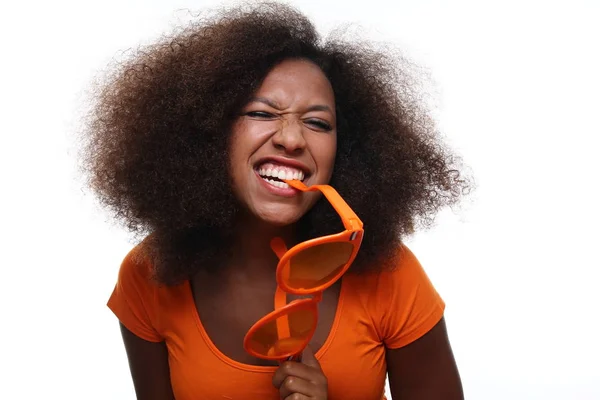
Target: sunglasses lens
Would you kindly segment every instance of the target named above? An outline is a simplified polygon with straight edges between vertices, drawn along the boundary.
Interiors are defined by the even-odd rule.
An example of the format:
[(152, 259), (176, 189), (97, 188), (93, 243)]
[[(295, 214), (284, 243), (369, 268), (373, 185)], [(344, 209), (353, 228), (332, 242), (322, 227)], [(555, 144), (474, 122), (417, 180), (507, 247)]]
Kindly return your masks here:
[(286, 282), (291, 288), (298, 289), (312, 289), (318, 287), (331, 281), (349, 261), (355, 247), (350, 242), (331, 242), (316, 245), (303, 250), (292, 257), (286, 267), (288, 270), (284, 272), (288, 278)]
[(271, 357), (277, 357), (291, 355), (301, 352), (305, 343), (309, 340), (314, 330), (316, 322), (314, 310), (310, 309), (297, 309), (274, 320), (261, 326), (251, 334), (246, 343), (247, 346), (256, 353)]

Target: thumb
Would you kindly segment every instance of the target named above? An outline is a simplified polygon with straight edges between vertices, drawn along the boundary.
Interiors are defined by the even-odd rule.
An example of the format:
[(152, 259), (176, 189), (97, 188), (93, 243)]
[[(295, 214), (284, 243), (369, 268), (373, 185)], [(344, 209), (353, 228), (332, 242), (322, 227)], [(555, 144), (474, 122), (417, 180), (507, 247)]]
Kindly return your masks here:
[(306, 346), (306, 347), (303, 351), (301, 357), (301, 363), (302, 363), (308, 366), (321, 370), (320, 364), (318, 360), (317, 360), (313, 351), (311, 347), (310, 346)]

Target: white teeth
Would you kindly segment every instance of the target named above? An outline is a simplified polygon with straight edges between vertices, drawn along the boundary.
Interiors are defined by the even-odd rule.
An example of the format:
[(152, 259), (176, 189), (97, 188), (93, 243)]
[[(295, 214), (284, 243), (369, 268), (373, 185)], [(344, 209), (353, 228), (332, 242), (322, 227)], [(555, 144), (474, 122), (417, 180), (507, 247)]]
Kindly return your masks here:
[(269, 168), (259, 168), (257, 172), (262, 178), (273, 177), (282, 180), (300, 180), (300, 181), (304, 180), (304, 173), (300, 170), (293, 169), (287, 168), (273, 168), (267, 167)]
[(283, 188), (288, 188), (290, 187), (287, 183), (270, 179), (262, 178), (270, 184), (276, 187)]

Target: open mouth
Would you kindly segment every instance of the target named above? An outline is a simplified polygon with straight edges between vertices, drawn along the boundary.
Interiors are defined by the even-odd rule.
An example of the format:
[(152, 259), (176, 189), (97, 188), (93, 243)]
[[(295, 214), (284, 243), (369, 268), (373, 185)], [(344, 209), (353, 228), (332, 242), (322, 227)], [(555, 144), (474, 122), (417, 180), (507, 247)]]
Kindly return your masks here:
[(269, 184), (282, 189), (291, 188), (287, 183), (283, 182), (283, 180), (296, 180), (303, 181), (306, 177), (305, 172), (299, 169), (287, 166), (278, 165), (271, 163), (266, 163), (258, 166), (256, 170), (259, 176)]

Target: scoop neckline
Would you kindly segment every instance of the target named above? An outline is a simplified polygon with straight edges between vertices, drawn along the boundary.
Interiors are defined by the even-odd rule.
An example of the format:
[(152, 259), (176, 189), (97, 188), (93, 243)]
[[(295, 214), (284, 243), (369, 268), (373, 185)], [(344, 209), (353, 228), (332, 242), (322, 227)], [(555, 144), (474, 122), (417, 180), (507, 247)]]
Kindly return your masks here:
[[(272, 373), (277, 370), (278, 366), (261, 366), (243, 363), (235, 360), (226, 355), (218, 349), (209, 336), (203, 325), (198, 311), (194, 299), (190, 280), (185, 280), (186, 290), (186, 299), (189, 305), (192, 316), (205, 343), (209, 348), (213, 354), (225, 363), (235, 368), (253, 372)], [(345, 295), (346, 280), (344, 276), (341, 279), (341, 286), (333, 322), (327, 338), (319, 350), (315, 354), (315, 358), (320, 361), (329, 348), (337, 330), (341, 317), (341, 312)]]

